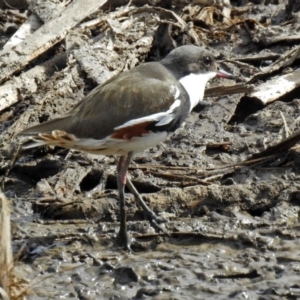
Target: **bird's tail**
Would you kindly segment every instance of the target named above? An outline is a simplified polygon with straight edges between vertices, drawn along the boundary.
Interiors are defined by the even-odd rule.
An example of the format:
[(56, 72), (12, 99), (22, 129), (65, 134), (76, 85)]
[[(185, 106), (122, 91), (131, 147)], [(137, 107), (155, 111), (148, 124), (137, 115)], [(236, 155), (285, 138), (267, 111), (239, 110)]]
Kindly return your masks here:
[(68, 116), (56, 119), (40, 124), (30, 127), (24, 130), (17, 134), (17, 136), (26, 136), (30, 137), (30, 139), (22, 143), (22, 149), (28, 149), (36, 147), (43, 145), (51, 145), (64, 147), (69, 148), (71, 147), (75, 139), (75, 138), (72, 134), (68, 134), (66, 131), (72, 120), (72, 116)]
[(57, 130), (62, 131), (66, 131), (66, 130), (72, 119), (70, 115), (65, 117), (56, 119), (40, 124), (30, 127), (24, 130), (17, 134), (17, 136), (30, 136), (34, 137), (40, 135), (38, 134), (43, 134), (50, 133), (53, 131)]

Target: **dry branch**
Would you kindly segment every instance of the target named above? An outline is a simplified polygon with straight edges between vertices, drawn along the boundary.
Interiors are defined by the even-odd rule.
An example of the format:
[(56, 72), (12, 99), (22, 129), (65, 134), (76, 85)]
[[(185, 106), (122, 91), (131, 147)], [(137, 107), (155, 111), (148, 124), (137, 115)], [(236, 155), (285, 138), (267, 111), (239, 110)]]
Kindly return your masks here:
[(245, 161), (245, 162), (250, 161), (254, 159), (259, 159), (268, 157), (273, 155), (276, 156), (281, 155), (285, 152), (288, 151), (298, 143), (300, 142), (300, 130), (298, 130), (292, 135), (278, 143), (278, 144), (271, 146), (264, 150), (258, 153), (253, 154), (250, 158)]
[(9, 294), (8, 292), (9, 280), (9, 275), (13, 266), (11, 239), (10, 215), (10, 209), (6, 197), (0, 191), (0, 287)]
[(239, 84), (235, 84), (237, 85), (229, 86), (215, 87), (207, 88), (205, 91), (205, 97), (218, 97), (222, 96), (235, 94), (242, 93), (248, 93), (252, 91), (253, 90), (253, 86), (251, 85)]
[(263, 68), (262, 68), (261, 72), (257, 73), (247, 81), (248, 84), (252, 83), (259, 79), (263, 77), (269, 76), (273, 73), (283, 68), (291, 66), (295, 61), (297, 59), (299, 59), (300, 55), (300, 47), (296, 47), (292, 49), (287, 51), (278, 59), (273, 63), (267, 67)]

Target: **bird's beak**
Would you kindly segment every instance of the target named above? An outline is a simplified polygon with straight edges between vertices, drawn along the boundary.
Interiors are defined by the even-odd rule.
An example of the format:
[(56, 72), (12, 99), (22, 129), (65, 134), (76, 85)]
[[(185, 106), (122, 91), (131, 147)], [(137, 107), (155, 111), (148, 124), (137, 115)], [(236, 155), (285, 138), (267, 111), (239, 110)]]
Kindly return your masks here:
[(231, 79), (235, 80), (237, 78), (234, 75), (220, 68), (219, 68), (217, 72), (217, 77), (225, 78), (230, 79)]

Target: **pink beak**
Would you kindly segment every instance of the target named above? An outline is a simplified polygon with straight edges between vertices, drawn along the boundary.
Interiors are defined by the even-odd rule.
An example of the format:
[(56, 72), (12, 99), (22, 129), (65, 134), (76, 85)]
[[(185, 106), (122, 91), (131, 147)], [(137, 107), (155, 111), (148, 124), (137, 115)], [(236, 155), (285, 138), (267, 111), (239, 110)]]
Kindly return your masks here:
[(224, 70), (220, 68), (219, 68), (217, 72), (217, 77), (231, 79), (235, 80), (236, 79), (234, 75), (230, 73), (229, 73)]

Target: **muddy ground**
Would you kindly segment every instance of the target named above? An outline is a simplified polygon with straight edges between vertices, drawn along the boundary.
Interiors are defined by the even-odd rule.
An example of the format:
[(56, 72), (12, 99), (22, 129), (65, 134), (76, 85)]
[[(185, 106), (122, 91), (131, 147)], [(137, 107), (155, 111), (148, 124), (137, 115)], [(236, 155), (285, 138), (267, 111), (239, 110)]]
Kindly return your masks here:
[[(261, 299), (300, 299), (300, 237), (299, 230), (300, 180), (298, 147), (294, 144), (283, 151), (276, 150), (254, 161), (256, 154), (280, 142), (299, 129), (300, 98), (297, 86), (273, 101), (263, 102), (249, 94), (240, 93), (206, 98), (190, 115), (185, 125), (163, 144), (136, 155), (130, 170), (132, 181), (152, 209), (170, 220), (164, 226), (168, 234), (155, 232), (136, 206), (133, 196), (126, 191), (129, 233), (145, 246), (132, 254), (119, 250), (116, 240), (118, 229), (118, 199), (115, 175), (116, 157), (99, 157), (58, 148), (43, 147), (23, 153), (9, 174), (5, 175), (10, 155), (9, 148), (19, 140), (13, 136), (26, 127), (64, 114), (95, 86), (118, 72), (128, 69), (140, 62), (158, 59), (164, 56), (172, 47), (192, 42), (211, 46), (220, 53), (226, 67), (237, 75), (239, 82), (252, 84), (253, 89), (272, 78), (292, 73), (299, 65), (299, 57), (257, 78), (253, 77), (290, 50), (299, 48), (299, 5), (290, 1), (232, 1), (231, 19), (233, 23), (228, 25), (219, 15), (213, 15), (213, 23), (198, 14), (204, 6), (183, 5), (163, 7), (159, 1), (155, 1), (156, 11), (149, 13), (148, 8), (132, 22), (125, 9), (136, 9), (136, 0), (128, 6), (107, 7), (96, 14), (100, 19), (109, 16), (110, 20), (93, 29), (74, 28), (65, 40), (43, 54), (26, 67), (25, 72), (52, 58), (67, 53), (67, 57), (48, 78), (31, 82), (19, 92), (18, 101), (0, 112), (1, 156), (0, 164), (5, 194), (12, 204), (13, 247), (17, 262), (15, 270), (23, 284), (29, 283), (30, 291), (27, 299)], [(156, 18), (160, 9), (173, 11), (183, 20), (194, 24), (193, 30), (180, 28), (180, 20), (162, 22)], [(27, 10), (19, 10), (17, 15), (26, 17), (33, 12), (38, 13), (38, 2), (32, 1)], [(214, 80), (209, 86), (227, 86), (237, 84), (228, 80)], [(2, 30), (1, 44), (5, 44), (12, 29), (8, 26)], [(49, 12), (43, 11), (44, 23), (51, 12), (50, 5), (57, 5), (56, 1), (47, 1)], [(12, 9), (4, 5), (1, 13), (8, 16)], [(119, 26), (128, 21), (126, 32), (121, 32)], [(15, 24), (14, 31), (21, 25), (12, 20), (4, 19)]]

